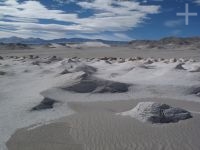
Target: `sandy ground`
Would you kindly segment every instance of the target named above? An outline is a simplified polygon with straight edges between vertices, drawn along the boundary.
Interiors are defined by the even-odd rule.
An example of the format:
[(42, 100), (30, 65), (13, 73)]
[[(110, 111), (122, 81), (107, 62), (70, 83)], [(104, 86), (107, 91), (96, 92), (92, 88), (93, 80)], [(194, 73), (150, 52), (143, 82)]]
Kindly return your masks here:
[[(139, 99), (137, 100), (116, 101), (104, 102), (70, 102), (68, 103), (71, 108), (77, 112), (70, 116), (58, 120), (53, 123), (35, 128), (32, 129), (28, 128), (21, 129), (16, 132), (7, 143), (8, 150), (134, 150), (199, 150), (200, 146), (200, 132), (199, 128), (200, 120), (200, 103), (166, 99)], [(118, 113), (132, 109), (139, 101), (148, 101), (163, 102), (172, 106), (180, 107), (193, 112), (193, 118), (188, 120), (177, 122), (179, 123), (161, 124), (155, 124), (143, 123), (133, 118), (116, 115)]]
[(186, 49), (180, 50), (181, 49), (177, 50), (172, 49), (172, 50), (151, 49), (142, 50), (140, 49), (135, 49), (127, 46), (116, 46), (118, 47), (113, 47), (93, 48), (80, 48), (82, 49), (73, 48), (62, 47), (56, 48), (51, 48), (35, 47), (35, 49), (21, 50), (0, 50), (0, 55), (5, 56), (22, 56), (31, 55), (49, 56), (53, 55), (65, 57), (79, 57), (83, 58), (100, 57), (121, 57), (125, 58), (129, 57), (133, 57), (137, 56), (146, 58), (150, 57), (159, 58), (184, 58), (189, 59), (191, 58), (198, 61), (200, 60), (200, 49), (198, 50), (191, 49), (191, 50)]
[[(32, 128), (33, 127), (24, 128), (20, 129), (15, 132), (7, 143), (8, 150), (134, 150), (199, 150), (200, 146), (199, 138), (200, 140), (200, 103), (192, 101), (181, 101), (181, 97), (179, 100), (161, 99), (160, 98), (154, 99), (150, 98), (146, 99), (126, 100), (122, 93), (116, 97), (121, 101), (114, 101), (106, 102), (104, 96), (99, 96), (98, 99), (104, 100), (104, 102), (101, 101), (97, 102), (85, 102), (82, 96), (78, 99), (72, 94), (74, 102), (66, 102), (67, 106), (68, 106), (77, 113), (54, 121), (50, 124)], [(133, 57), (138, 56), (146, 58), (149, 57), (160, 58), (182, 58), (200, 60), (200, 50), (167, 50), (139, 50), (126, 47), (96, 48), (79, 49), (67, 48), (54, 48), (50, 49), (38, 47), (36, 49), (22, 50), (0, 50), (0, 56), (25, 56), (30, 55), (49, 56), (54, 55), (64, 57), (99, 57)], [(175, 107), (180, 107), (192, 112), (194, 118), (176, 123), (164, 124), (155, 124), (143, 123), (133, 118), (117, 115), (116, 113), (127, 111), (136, 106), (139, 101), (151, 101), (162, 102)], [(159, 78), (160, 73), (158, 69), (155, 73), (156, 76), (158, 72), (158, 77), (152, 82), (169, 82), (173, 85), (173, 81), (183, 86), (185, 85), (189, 89), (189, 85), (198, 84), (199, 80), (199, 72), (188, 72), (188, 70), (176, 70), (167, 68), (167, 74), (169, 70), (172, 75), (165, 75), (165, 69), (164, 74), (165, 78)], [(57, 65), (49, 66), (48, 65), (43, 67), (51, 71), (55, 69)], [(110, 71), (108, 67), (108, 75), (111, 72), (120, 71), (120, 65), (119, 68), (112, 68)], [(172, 85), (168, 91), (174, 97), (175, 91)], [(147, 90), (139, 88), (138, 92), (136, 87), (136, 92), (142, 94), (140, 93)], [(26, 65), (24, 66), (19, 66), (15, 69), (20, 72), (20, 67), (27, 67)], [(179, 77), (183, 71), (185, 74), (179, 81)], [(141, 74), (147, 71), (139, 69)], [(126, 68), (128, 64), (126, 63), (121, 66)], [(145, 77), (147, 78), (151, 75), (147, 73)], [(134, 75), (140, 79), (140, 75), (134, 74)], [(13, 81), (15, 81), (17, 76), (13, 76)], [(50, 89), (50, 93), (47, 90), (47, 95), (52, 93)], [(162, 94), (165, 89), (160, 89)], [(136, 98), (136, 96), (132, 96), (130, 99)], [(91, 95), (88, 99), (93, 100)], [(7, 113), (5, 118), (9, 118)], [(55, 95), (59, 97), (60, 93)], [(26, 82), (30, 80), (22, 80)], [(66, 95), (70, 98), (70, 94)], [(25, 106), (23, 102), (21, 106)], [(31, 86), (33, 87), (38, 88), (37, 86)], [(61, 98), (64, 96), (61, 93)], [(157, 92), (152, 88), (155, 93)], [(158, 98), (160, 93), (157, 94)], [(79, 102), (82, 98), (82, 102)]]

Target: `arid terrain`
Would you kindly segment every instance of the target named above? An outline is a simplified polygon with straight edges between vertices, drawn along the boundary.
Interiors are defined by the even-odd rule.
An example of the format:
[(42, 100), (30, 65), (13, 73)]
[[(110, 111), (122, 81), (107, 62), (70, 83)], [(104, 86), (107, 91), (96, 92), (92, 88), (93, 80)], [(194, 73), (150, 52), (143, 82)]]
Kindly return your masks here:
[(53, 44), (37, 45), (15, 44), (2, 44), (0, 50), (0, 144), (0, 150), (8, 150), (98, 150), (131, 150), (135, 149), (142, 150), (152, 149), (161, 150), (198, 150), (200, 146), (199, 142), (200, 134), (199, 126), (200, 120), (200, 52), (198, 45), (192, 45), (184, 46), (184, 42), (175, 42), (172, 49), (168, 46), (160, 48), (158, 42), (148, 42), (140, 44), (136, 41), (121, 45), (113, 45), (97, 42), (77, 44)]

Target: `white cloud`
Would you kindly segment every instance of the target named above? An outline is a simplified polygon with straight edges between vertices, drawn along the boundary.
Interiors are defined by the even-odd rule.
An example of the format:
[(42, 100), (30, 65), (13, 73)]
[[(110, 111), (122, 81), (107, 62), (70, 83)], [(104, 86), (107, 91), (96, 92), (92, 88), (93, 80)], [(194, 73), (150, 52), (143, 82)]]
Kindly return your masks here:
[[(20, 4), (15, 0), (6, 0), (4, 4), (4, 6), (0, 6), (0, 14), (2, 14), (4, 16), (9, 16), (21, 18), (38, 19), (53, 19), (58, 21), (62, 21), (73, 20), (77, 18), (77, 14), (65, 14), (63, 11), (59, 10), (50, 10), (37, 1), (25, 1), (25, 2)], [(13, 2), (14, 1), (16, 2)]]
[(184, 20), (169, 20), (165, 22), (164, 25), (168, 27), (176, 27), (182, 25), (184, 22)]
[(118, 40), (118, 41), (122, 40), (123, 41), (128, 41), (133, 39), (131, 38), (125, 34), (121, 33), (114, 33), (114, 35)]
[(121, 33), (111, 33), (107, 34), (105, 33), (101, 33), (99, 34), (80, 34), (70, 35), (70, 37), (86, 38), (89, 39), (101, 39), (108, 40), (113, 41), (111, 40), (116, 41), (129, 41), (133, 39), (125, 34)]
[(200, 4), (200, 0), (196, 0), (194, 1), (198, 4)]
[[(140, 3), (135, 1), (104, 0), (82, 1), (75, 3), (83, 8), (81, 9), (92, 9), (95, 13), (89, 17), (85, 18), (81, 18), (75, 13), (67, 13), (61, 10), (55, 10), (49, 9), (43, 5), (38, 1), (31, 1), (31, 0), (20, 3), (15, 0), (6, 0), (0, 3), (0, 13), (2, 17), (0, 20), (0, 32), (1, 36), (8, 36), (17, 34), (22, 37), (27, 36), (36, 36), (44, 38), (57, 38), (59, 34), (61, 37), (65, 37), (72, 32), (82, 34), (90, 33), (94, 34), (94, 33), (98, 34), (105, 31), (111, 32), (115, 32), (126, 31), (130, 29), (138, 26), (142, 23), (147, 19), (149, 14), (154, 14), (159, 13), (159, 6), (154, 6), (140, 5)], [(43, 19), (52, 21), (52, 23), (44, 24), (41, 23), (40, 20), (45, 20)], [(71, 24), (68, 25), (62, 25), (58, 23), (60, 21)], [(76, 1), (74, 0), (66, 0), (66, 2)]]

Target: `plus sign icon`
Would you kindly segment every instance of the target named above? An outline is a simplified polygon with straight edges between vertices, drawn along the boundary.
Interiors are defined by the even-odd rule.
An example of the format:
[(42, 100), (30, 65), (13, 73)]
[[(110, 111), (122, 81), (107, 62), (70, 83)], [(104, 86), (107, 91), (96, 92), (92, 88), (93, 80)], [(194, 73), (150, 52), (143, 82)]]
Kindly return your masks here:
[(189, 5), (187, 2), (185, 5), (185, 12), (181, 13), (178, 13), (175, 15), (180, 16), (184, 16), (185, 18), (185, 25), (189, 25), (189, 17), (196, 16), (198, 16), (198, 13), (192, 12), (194, 13), (190, 12), (189, 11)]

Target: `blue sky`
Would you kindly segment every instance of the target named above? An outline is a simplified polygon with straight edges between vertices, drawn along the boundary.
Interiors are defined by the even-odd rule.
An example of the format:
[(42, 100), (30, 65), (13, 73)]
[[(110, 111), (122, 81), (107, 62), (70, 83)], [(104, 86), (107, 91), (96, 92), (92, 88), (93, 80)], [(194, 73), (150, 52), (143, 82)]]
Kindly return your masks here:
[[(0, 0), (0, 38), (15, 36), (26, 38), (31, 37), (47, 39), (66, 38), (90, 38), (95, 39), (118, 40), (147, 39), (159, 39), (168, 36), (179, 36), (183, 37), (194, 36), (200, 36), (200, 0)], [(198, 14), (198, 16), (193, 16), (189, 17), (189, 25), (185, 25), (185, 17), (176, 15), (176, 13), (185, 12), (185, 4), (189, 3), (189, 12)]]

